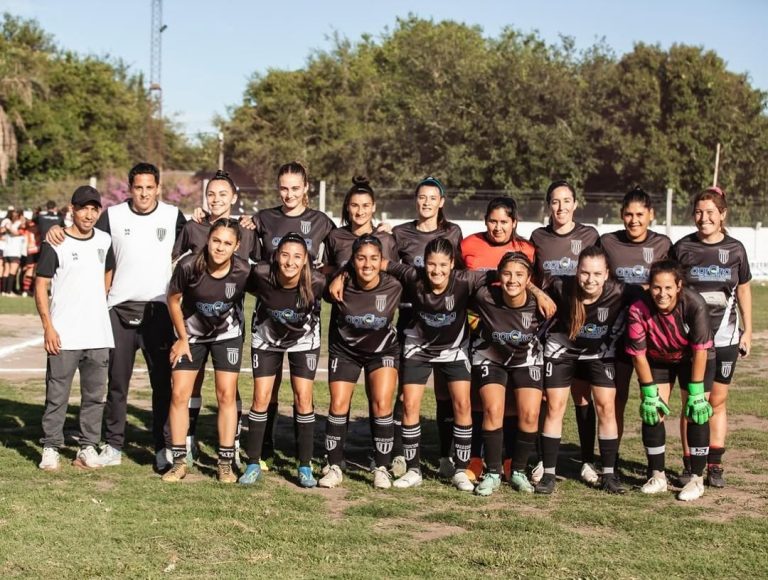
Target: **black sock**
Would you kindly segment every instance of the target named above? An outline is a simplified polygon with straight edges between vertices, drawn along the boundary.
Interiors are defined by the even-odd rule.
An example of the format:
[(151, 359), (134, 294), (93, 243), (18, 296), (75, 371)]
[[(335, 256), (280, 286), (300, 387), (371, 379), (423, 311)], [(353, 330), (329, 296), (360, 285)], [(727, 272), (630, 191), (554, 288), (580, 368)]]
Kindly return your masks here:
[(237, 442), (240, 437), (242, 429), (242, 423), (243, 419), (242, 412), (242, 400), (239, 393), (239, 388), (236, 392), (236, 409), (237, 413), (236, 422), (235, 441)]
[(649, 478), (653, 471), (663, 472), (665, 468), (665, 447), (666, 431), (664, 423), (661, 422), (655, 425), (642, 424), (642, 439), (646, 452), (649, 474)]
[(392, 415), (382, 417), (375, 417), (374, 422), (374, 440), (375, 444), (374, 451), (374, 459), (377, 467), (385, 466), (389, 466), (391, 462), (391, 455), (394, 438), (394, 425)]
[(612, 438), (605, 438), (599, 437), (598, 442), (603, 470), (603, 474), (606, 475), (613, 474), (615, 470), (616, 455), (618, 454), (619, 442), (618, 437)]
[(263, 451), (264, 438), (268, 420), (268, 414), (266, 411), (262, 412), (251, 410), (248, 415), (248, 433), (246, 439), (246, 452), (249, 464), (258, 464)]
[[(575, 406), (575, 412), (581, 450), (581, 454), (582, 462), (594, 463), (594, 454), (596, 427), (596, 418), (594, 406), (591, 400), (587, 405)], [(615, 464), (611, 463), (611, 466)]]
[[(393, 449), (392, 453), (393, 457), (402, 456), (406, 453), (404, 451), (403, 432), (403, 404), (399, 396), (397, 397), (395, 402), (393, 414), (394, 430), (394, 436)], [(372, 428), (372, 420), (373, 414), (369, 407), (369, 421), (371, 421), (371, 430)]]
[(541, 440), (543, 465), (545, 473), (555, 474), (556, 470), (559, 448), (561, 440), (561, 436), (551, 436), (542, 432)]
[(348, 415), (336, 415), (329, 413), (326, 423), (325, 446), (329, 465), (335, 465), (340, 466), (344, 459), (344, 450), (347, 431), (348, 419)]
[(219, 445), (218, 452), (218, 464), (230, 464), (234, 461), (235, 450), (234, 446), (225, 446)]
[[(483, 458), (483, 447), (484, 441), (482, 423), (483, 425), (483, 412), (474, 410), (471, 412), (472, 422), (472, 432), (471, 451), (470, 456), (473, 458)], [(503, 430), (502, 432), (502, 439), (503, 437)]]
[(186, 445), (182, 444), (183, 445), (172, 445), (171, 449), (173, 461), (174, 464), (181, 463), (185, 462), (187, 454)]
[(707, 463), (707, 459), (709, 452), (710, 427), (708, 422), (702, 425), (699, 425), (693, 422), (688, 422), (687, 429), (687, 441), (690, 452), (691, 472), (696, 475), (701, 476)]
[(472, 425), (463, 426), (459, 425), (454, 425), (453, 430), (453, 437), (455, 453), (454, 456), (454, 463), (457, 470), (461, 470), (466, 469), (470, 459), (472, 438)]
[(690, 454), (683, 456), (683, 463), (684, 471), (690, 473), (691, 471), (691, 463)]
[(196, 433), (197, 423), (201, 409), (202, 401), (202, 397), (191, 397), (188, 406), (189, 426), (187, 436), (194, 437)]
[(514, 453), (512, 457), (512, 471), (524, 471), (527, 466), (528, 459), (534, 447), (537, 436), (537, 432), (525, 432), (518, 429), (516, 440)]
[(312, 412), (306, 414), (294, 413), (294, 420), (295, 428), (297, 436), (296, 439), (297, 455), (298, 461), (300, 466), (309, 466), (313, 453), (315, 418), (315, 414), (313, 410)]
[(482, 430), (486, 468), (489, 473), (500, 475), (502, 470), (502, 459), (503, 429), (497, 429), (495, 430)]
[(420, 422), (413, 425), (402, 425), (402, 440), (403, 454), (405, 458), (408, 469), (420, 469), (420, 453), (421, 431)]
[(2, 289), (3, 293), (7, 293), (10, 292), (10, 284), (11, 278), (10, 276), (6, 276), (2, 278)]
[(262, 456), (263, 459), (271, 459), (274, 455), (274, 430), (278, 415), (278, 402), (270, 402), (267, 409), (267, 418), (263, 441)]
[(452, 433), (454, 422), (453, 408), (451, 399), (436, 399), (436, 419), (438, 431), (439, 449), (440, 457), (449, 457), (451, 454), (452, 438)]
[(518, 433), (518, 416), (505, 416), (503, 420), (503, 424), (504, 454), (506, 459), (512, 459), (515, 455), (515, 445)]
[(722, 463), (722, 457), (725, 452), (725, 447), (714, 447), (710, 446), (709, 451), (708, 458), (707, 462), (709, 466), (720, 466)]

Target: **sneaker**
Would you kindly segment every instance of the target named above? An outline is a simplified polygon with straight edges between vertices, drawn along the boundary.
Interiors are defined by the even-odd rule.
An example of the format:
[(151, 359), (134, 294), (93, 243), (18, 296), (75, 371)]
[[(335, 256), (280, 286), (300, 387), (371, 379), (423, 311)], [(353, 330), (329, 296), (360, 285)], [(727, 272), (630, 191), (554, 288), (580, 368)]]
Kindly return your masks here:
[(668, 488), (668, 482), (665, 474), (663, 473), (657, 473), (651, 476), (645, 484), (641, 487), (640, 491), (645, 494), (654, 494), (666, 492)]
[(41, 460), (39, 464), (39, 468), (46, 471), (57, 471), (60, 466), (60, 456), (58, 450), (52, 447), (44, 447)]
[(556, 478), (555, 474), (544, 473), (539, 483), (535, 485), (534, 489), (535, 493), (549, 495), (553, 493), (555, 489), (556, 485)]
[(439, 465), (438, 474), (441, 478), (446, 479), (452, 478), (456, 471), (456, 470), (452, 457), (441, 457), (439, 460)]
[(602, 490), (612, 494), (625, 494), (627, 490), (622, 484), (618, 476), (614, 472), (609, 474), (604, 474), (602, 478), (601, 485)]
[(118, 466), (121, 464), (121, 460), (122, 452), (108, 444), (101, 450), (99, 457), (99, 463), (104, 467), (114, 466)]
[(481, 496), (489, 496), (501, 486), (501, 477), (499, 474), (491, 473), (486, 473), (482, 480), (474, 490), (475, 494)]
[(698, 499), (704, 495), (704, 481), (702, 476), (695, 475), (691, 475), (691, 479), (678, 494), (677, 499), (683, 501), (692, 501)]
[(373, 471), (374, 475), (373, 484), (374, 488), (379, 489), (388, 489), (392, 487), (391, 477), (387, 469), (383, 466), (378, 466)]
[(263, 475), (261, 465), (258, 463), (247, 465), (245, 472), (241, 476), (237, 482), (243, 485), (251, 485), (262, 479)]
[(465, 474), (469, 477), (470, 481), (479, 481), (483, 475), (484, 466), (482, 458), (478, 457), (471, 457), (468, 466), (467, 470), (469, 473)]
[(239, 439), (235, 439), (234, 446), (235, 449), (233, 463), (239, 470), (242, 466), (240, 452), (241, 448)]
[(318, 482), (318, 486), (324, 488), (328, 488), (328, 489), (337, 487), (343, 482), (343, 476), (341, 468), (337, 465), (329, 465), (325, 474)]
[(597, 485), (600, 479), (599, 475), (593, 464), (588, 462), (584, 462), (581, 469), (580, 476), (581, 480), (585, 483), (592, 486)]
[(83, 469), (97, 469), (103, 467), (99, 461), (99, 455), (94, 446), (88, 446), (79, 450), (75, 459), (73, 462), (73, 466)]
[(474, 491), (474, 485), (469, 475), (469, 469), (465, 470), (457, 470), (452, 479), (452, 483), (456, 489), (460, 490), (458, 491), (470, 492)]
[(269, 465), (267, 463), (264, 459), (260, 459), (259, 462), (260, 467), (263, 472), (267, 472), (270, 471)]
[(539, 461), (534, 467), (531, 472), (531, 481), (535, 486), (541, 481), (544, 474), (544, 470), (543, 461)]
[(721, 466), (717, 465), (712, 465), (707, 468), (707, 475), (706, 482), (710, 487), (717, 488), (725, 488), (725, 481), (723, 475), (723, 470)]
[(173, 462), (173, 458), (171, 450), (167, 448), (163, 448), (156, 452), (155, 461), (155, 467), (157, 471), (161, 473), (167, 471), (172, 466)]
[(422, 484), (423, 479), (420, 470), (416, 469), (409, 469), (406, 473), (393, 482), (393, 487), (402, 489), (407, 488), (416, 487)]
[(398, 455), (393, 458), (391, 468), (391, 472), (394, 478), (400, 478), (404, 476), (408, 471), (407, 465), (404, 456)]
[(317, 485), (317, 481), (314, 477), (311, 466), (308, 465), (304, 466), (298, 466), (298, 482), (301, 487), (306, 488), (313, 488)]
[(530, 493), (534, 493), (534, 487), (529, 481), (523, 471), (512, 471), (509, 481), (510, 485), (518, 492)]
[(162, 477), (162, 481), (167, 482), (176, 482), (180, 481), (185, 478), (188, 472), (186, 461), (173, 463), (171, 467)]
[[(217, 463), (217, 479), (219, 482), (228, 484), (235, 483), (239, 480), (233, 470), (233, 466), (231, 462), (224, 463)], [(186, 462), (184, 465), (186, 469)]]
[(509, 482), (512, 474), (512, 459), (505, 459), (503, 462), (503, 477), (506, 482)]
[(681, 487), (685, 487), (691, 480), (692, 476), (692, 472), (688, 469), (684, 468), (679, 477), (679, 483)]

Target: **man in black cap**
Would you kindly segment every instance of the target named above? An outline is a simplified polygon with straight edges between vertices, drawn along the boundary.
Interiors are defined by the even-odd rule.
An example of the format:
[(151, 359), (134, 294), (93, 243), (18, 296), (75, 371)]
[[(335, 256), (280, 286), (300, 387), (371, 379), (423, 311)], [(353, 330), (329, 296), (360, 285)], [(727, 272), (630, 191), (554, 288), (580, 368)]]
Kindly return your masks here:
[[(39, 465), (42, 470), (53, 471), (59, 468), (59, 447), (64, 444), (63, 430), (74, 372), (79, 369), (81, 390), (79, 451), (73, 465), (86, 469), (101, 468), (97, 447), (101, 439), (101, 427), (108, 370), (109, 352), (114, 345), (106, 298), (106, 274), (114, 268), (110, 236), (94, 228), (102, 209), (99, 192), (89, 186), (77, 187), (71, 200), (73, 224), (64, 229), (65, 240), (55, 247), (46, 243), (42, 246), (35, 285), (35, 299), (44, 330), (44, 346), (47, 353), (46, 400), (42, 423), (44, 435), (42, 459)], [(51, 302), (49, 306), (49, 287), (51, 291)]]

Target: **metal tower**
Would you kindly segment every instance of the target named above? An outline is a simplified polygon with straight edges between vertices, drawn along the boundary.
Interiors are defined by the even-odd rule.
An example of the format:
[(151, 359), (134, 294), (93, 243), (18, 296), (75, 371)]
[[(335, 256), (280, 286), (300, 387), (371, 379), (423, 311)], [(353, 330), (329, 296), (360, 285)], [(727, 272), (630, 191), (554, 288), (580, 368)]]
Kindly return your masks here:
[(163, 155), (163, 146), (164, 136), (162, 116), (162, 87), (161, 83), (162, 61), (162, 32), (168, 27), (162, 23), (162, 0), (151, 0), (151, 54), (149, 91), (151, 104), (150, 117), (148, 121), (148, 158), (159, 167), (162, 167)]

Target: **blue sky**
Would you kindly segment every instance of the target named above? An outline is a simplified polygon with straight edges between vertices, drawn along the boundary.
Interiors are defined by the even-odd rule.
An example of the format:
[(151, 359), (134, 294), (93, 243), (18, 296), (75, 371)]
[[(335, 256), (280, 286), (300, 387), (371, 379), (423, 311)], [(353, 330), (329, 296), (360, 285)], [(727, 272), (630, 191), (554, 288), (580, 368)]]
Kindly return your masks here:
[[(185, 132), (213, 131), (213, 115), (225, 115), (228, 106), (238, 105), (248, 78), (255, 72), (264, 72), (271, 68), (289, 69), (302, 67), (311, 51), (330, 47), (329, 36), (336, 32), (355, 41), (364, 33), (376, 35), (395, 24), (397, 16), (415, 15), (436, 20), (449, 19), (481, 26), (487, 36), (494, 36), (507, 24), (525, 32), (536, 31), (548, 42), (556, 42), (561, 34), (572, 36), (581, 49), (603, 38), (619, 55), (632, 49), (633, 42), (659, 43), (665, 48), (676, 42), (703, 46), (716, 51), (734, 72), (748, 72), (754, 86), (768, 92), (768, 62), (764, 39), (768, 15), (768, 0), (734, 0), (727, 2), (708, 0), (648, 0), (641, 2), (594, 0), (572, 0), (534, 1), (447, 0), (356, 2), (348, 0), (273, 2), (238, 0), (163, 0), (163, 19), (168, 28), (163, 34), (163, 59), (162, 80), (165, 112), (183, 123)], [(124, 60), (134, 70), (149, 74), (151, 0), (0, 0), (0, 11), (35, 19), (64, 47), (84, 54), (109, 55)]]

